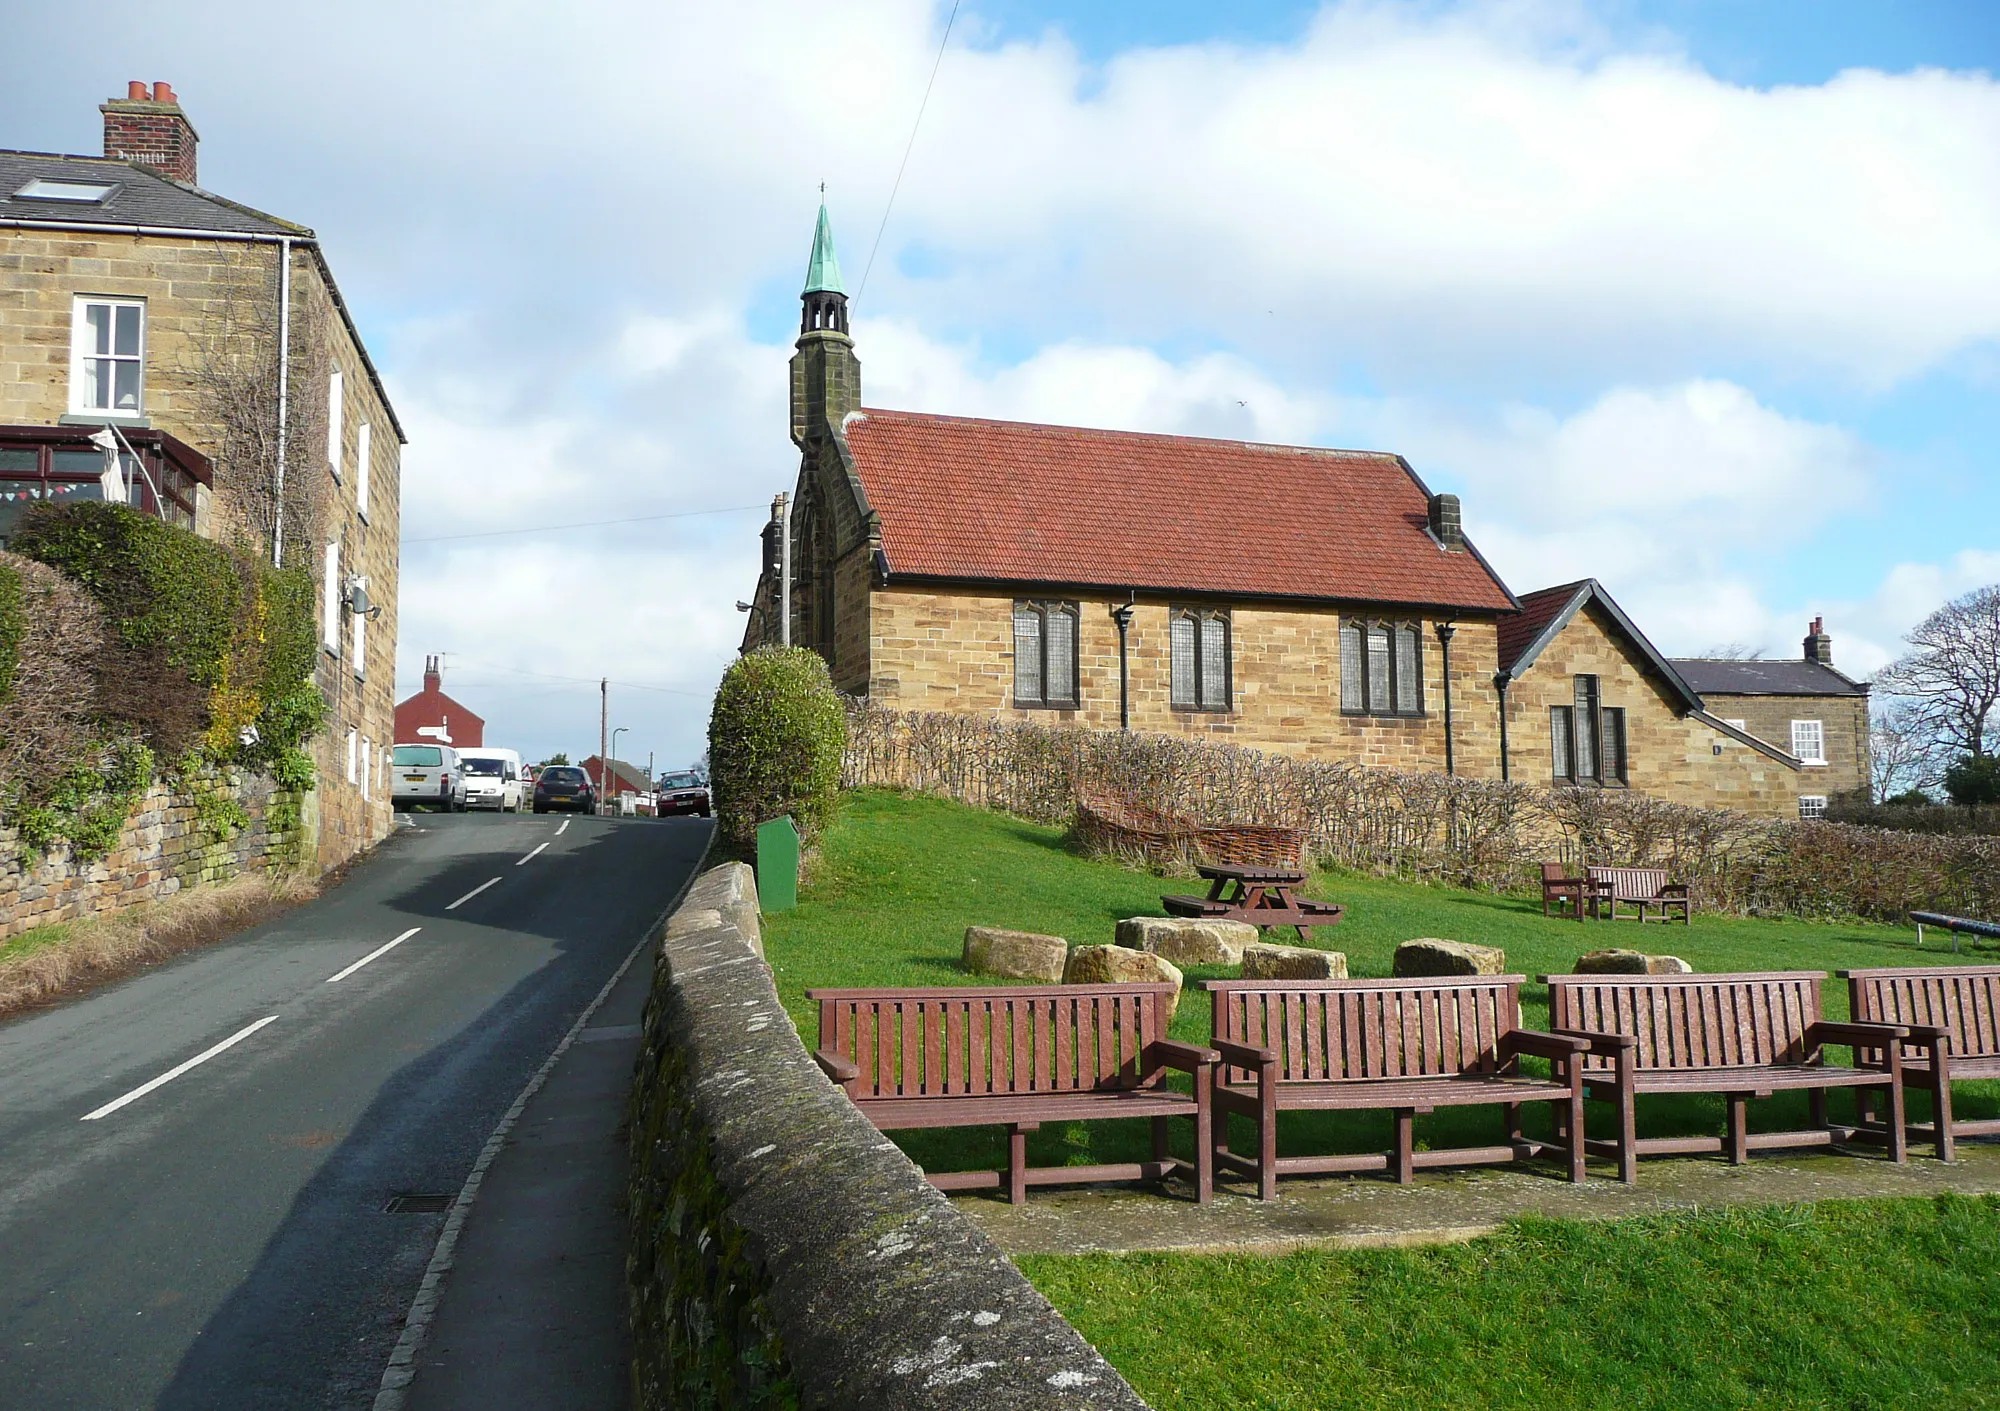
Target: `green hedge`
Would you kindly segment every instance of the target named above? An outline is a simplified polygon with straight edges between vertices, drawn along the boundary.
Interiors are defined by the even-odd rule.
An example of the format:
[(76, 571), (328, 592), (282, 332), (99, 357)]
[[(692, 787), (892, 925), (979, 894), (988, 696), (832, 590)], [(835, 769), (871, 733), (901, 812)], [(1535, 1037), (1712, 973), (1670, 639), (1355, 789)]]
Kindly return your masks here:
[(0, 564), (0, 706), (4, 706), (11, 698), (25, 624), (22, 606), (22, 582), (19, 574), (11, 565)]
[(726, 670), (714, 701), (710, 728), (710, 771), (717, 825), (725, 838), (741, 846), (750, 842), (759, 823), (788, 813), (809, 842), (830, 819), (837, 803), (841, 761), (846, 739), (846, 713), (821, 656), (802, 648), (762, 647), (740, 658)]

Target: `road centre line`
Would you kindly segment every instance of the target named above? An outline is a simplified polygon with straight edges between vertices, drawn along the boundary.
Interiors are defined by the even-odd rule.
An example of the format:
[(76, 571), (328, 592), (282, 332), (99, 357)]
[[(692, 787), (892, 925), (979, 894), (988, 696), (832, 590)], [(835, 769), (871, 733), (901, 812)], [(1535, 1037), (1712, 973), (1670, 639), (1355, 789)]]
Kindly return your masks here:
[(80, 1121), (95, 1121), (111, 1114), (220, 1054), (276, 1020), (279, 1016), (274, 1014), (247, 1026), (228, 1038), (107, 1104), (83, 1116)]
[(326, 984), (339, 982), (388, 952), (419, 932), (422, 927), (412, 927), (387, 943), (327, 979)]
[(479, 885), (446, 907), (447, 911), (454, 910), (503, 879), (497, 876)]
[(574, 820), (569, 818), (565, 818), (557, 830), (555, 836), (559, 837), (563, 835)]
[(516, 862), (515, 866), (521, 866), (546, 849), (550, 844), (546, 840)]

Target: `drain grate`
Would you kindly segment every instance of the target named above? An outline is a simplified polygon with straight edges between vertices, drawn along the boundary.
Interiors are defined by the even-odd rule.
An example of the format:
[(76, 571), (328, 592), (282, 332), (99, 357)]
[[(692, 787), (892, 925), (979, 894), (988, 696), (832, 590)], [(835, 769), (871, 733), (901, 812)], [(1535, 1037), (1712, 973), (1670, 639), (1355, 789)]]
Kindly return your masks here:
[(400, 1193), (388, 1200), (382, 1209), (387, 1213), (413, 1213), (430, 1214), (447, 1212), (453, 1203), (455, 1197), (447, 1193)]

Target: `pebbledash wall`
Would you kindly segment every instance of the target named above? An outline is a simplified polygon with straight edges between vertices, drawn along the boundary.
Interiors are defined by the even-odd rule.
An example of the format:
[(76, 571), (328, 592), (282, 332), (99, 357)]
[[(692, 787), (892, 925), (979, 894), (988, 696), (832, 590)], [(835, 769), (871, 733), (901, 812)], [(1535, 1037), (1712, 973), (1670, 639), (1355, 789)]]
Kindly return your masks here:
[(702, 874), (667, 924), (644, 1024), (645, 1036), (629, 1113), (632, 1152), (628, 1270), (634, 1345), (634, 1405), (648, 1411), (684, 1407), (810, 1407), (838, 1411), (989, 1411), (1008, 1408), (1145, 1410), (1145, 1403), (995, 1248), (820, 1072), (785, 1014), (761, 954), (754, 883), (746, 866), (735, 862)]
[[(27, 853), (14, 829), (0, 827), (0, 940), (40, 926), (107, 916), (137, 904), (170, 896), (190, 885), (225, 880), (247, 871), (268, 870), (297, 864), (306, 846), (298, 794), (280, 790), (265, 776), (232, 774), (176, 789), (155, 781), (128, 819), (116, 847), (97, 859), (78, 863), (64, 846), (37, 858)], [(239, 826), (227, 820), (230, 802), (240, 807), (249, 822)]]

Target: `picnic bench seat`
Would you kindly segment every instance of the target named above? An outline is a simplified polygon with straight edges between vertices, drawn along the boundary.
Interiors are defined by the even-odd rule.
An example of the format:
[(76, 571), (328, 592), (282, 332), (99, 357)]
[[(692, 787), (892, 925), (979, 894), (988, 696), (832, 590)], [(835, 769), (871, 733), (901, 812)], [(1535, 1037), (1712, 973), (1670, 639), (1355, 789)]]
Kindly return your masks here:
[[(1581, 1066), (1572, 1063), (1554, 1080), (1521, 1072), (1521, 1054), (1544, 1056), (1559, 1066), (1583, 1052), (1585, 1041), (1531, 1031), (1520, 1025), (1519, 975), (1424, 980), (1206, 981), (1213, 1008), (1211, 1045), (1223, 1058), (1214, 1075), (1215, 1165), (1258, 1177), (1260, 1197), (1274, 1199), (1278, 1174), (1390, 1170), (1405, 1185), (1418, 1167), (1504, 1162), (1558, 1150), (1568, 1157), (1571, 1180), (1583, 1180), (1583, 1150), (1570, 1134), (1582, 1134)], [(1395, 1117), (1394, 1147), (1389, 1153), (1279, 1157), (1275, 1123), (1281, 1110), (1389, 1110)], [(1481, 1104), (1503, 1107), (1503, 1145), (1415, 1151), (1414, 1117), (1440, 1107)], [(1518, 1108), (1528, 1101), (1550, 1101), (1557, 1111), (1555, 1143), (1523, 1138)], [(1254, 1159), (1230, 1152), (1227, 1115), (1233, 1111), (1255, 1120), (1258, 1136)]]
[[(1649, 976), (1553, 975), (1540, 977), (1550, 988), (1551, 1030), (1589, 1041), (1580, 1066), (1585, 1095), (1616, 1104), (1619, 1136), (1613, 1141), (1585, 1141), (1586, 1151), (1616, 1156), (1623, 1181), (1635, 1182), (1637, 1158), (1642, 1154), (1724, 1152), (1732, 1164), (1742, 1164), (1751, 1150), (1804, 1145), (1829, 1145), (1862, 1136), (1885, 1141), (1895, 1162), (1906, 1160), (1901, 1050), (1896, 1041), (1910, 1031), (1890, 1024), (1825, 1022), (1821, 1017), (1821, 971)], [(1729, 1110), (1725, 1136), (1637, 1137), (1636, 1096), (1650, 1093), (1722, 1094)], [(1747, 1128), (1747, 1103), (1781, 1091), (1803, 1089), (1810, 1093), (1812, 1129), (1751, 1134)], [(1872, 1122), (1865, 1106), (1857, 1125), (1836, 1125), (1827, 1120), (1826, 1092), (1837, 1087), (1886, 1092), (1891, 1116), (1883, 1125)], [(1855, 1045), (1856, 1067), (1836, 1068), (1824, 1063), (1824, 1044)]]
[[(814, 1060), (880, 1131), (995, 1125), (1008, 1128), (1008, 1166), (1004, 1172), (925, 1173), (940, 1191), (1003, 1187), (1014, 1204), (1024, 1203), (1028, 1185), (1157, 1179), (1183, 1167), (1193, 1174), (1199, 1203), (1211, 1199), (1210, 1124), (1212, 1071), (1219, 1058), (1212, 1050), (1165, 1038), (1167, 1004), (1178, 988), (1170, 982), (1089, 985), (809, 990), (820, 1017)], [(1036, 1168), (1026, 1166), (1025, 1136), (1043, 1123), (1141, 1117), (1152, 1121), (1152, 1159), (1134, 1163)], [(1168, 1123), (1171, 1118), (1193, 1119), (1196, 1159), (1192, 1164), (1168, 1155)], [(1165, 1085), (1169, 1069), (1193, 1075), (1192, 1094)]]
[(1610, 919), (1617, 920), (1620, 902), (1638, 907), (1637, 919), (1642, 923), (1646, 920), (1648, 907), (1658, 908), (1661, 921), (1670, 920), (1669, 911), (1678, 908), (1685, 923), (1691, 924), (1691, 899), (1686, 884), (1671, 882), (1664, 868), (1590, 866), (1586, 868), (1586, 882), (1595, 915), (1598, 908), (1608, 903)]
[(1851, 1013), (1857, 1020), (1905, 1027), (1909, 1036), (1903, 1047), (1902, 1067), (1906, 1084), (1916, 1083), (1932, 1095), (1934, 1116), (1929, 1128), (1912, 1124), (1910, 1135), (1934, 1137), (1940, 1158), (1953, 1160), (1955, 1137), (2000, 1134), (2000, 1119), (1957, 1120), (1952, 1113), (1951, 1080), (2000, 1077), (2000, 966), (1928, 967), (1857, 969), (1838, 972), (1849, 984)]
[(1172, 916), (1243, 921), (1260, 927), (1295, 926), (1302, 941), (1310, 942), (1310, 927), (1336, 925), (1344, 918), (1345, 906), (1296, 896), (1293, 889), (1305, 880), (1305, 873), (1297, 869), (1234, 864), (1202, 865), (1196, 872), (1211, 882), (1211, 889), (1206, 897), (1173, 895), (1162, 897), (1162, 907)]

